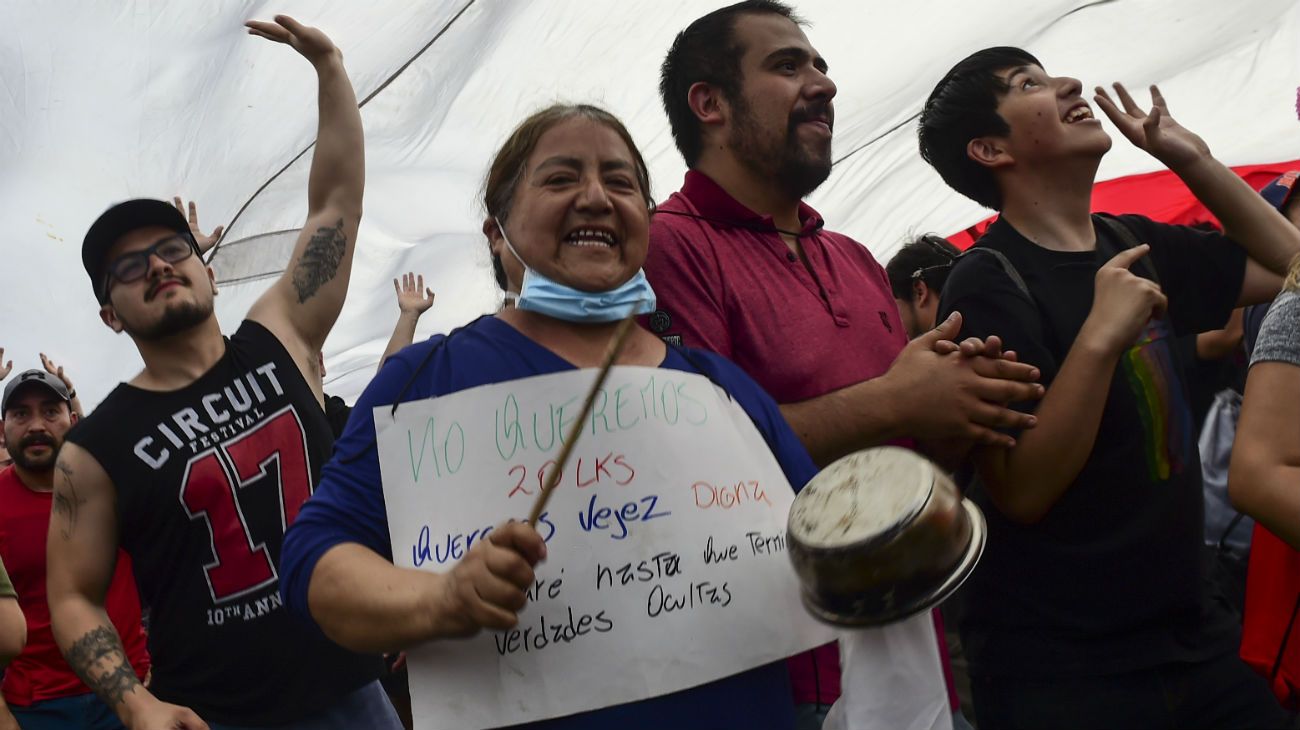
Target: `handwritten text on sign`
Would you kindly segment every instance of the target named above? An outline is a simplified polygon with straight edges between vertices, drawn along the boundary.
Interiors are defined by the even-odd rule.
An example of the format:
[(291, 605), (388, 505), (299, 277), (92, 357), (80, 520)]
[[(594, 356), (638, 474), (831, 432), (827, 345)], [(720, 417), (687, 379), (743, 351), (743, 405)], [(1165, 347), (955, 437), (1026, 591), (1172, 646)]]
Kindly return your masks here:
[[(798, 585), (785, 552), (785, 522), (794, 495), (777, 462), (745, 412), (702, 376), (664, 369), (623, 367), (613, 369), (537, 527), (549, 548), (516, 629), (420, 647), (410, 653), (412, 702), (417, 726), (423, 730), (495, 727), (560, 716), (667, 694), (757, 667), (834, 639), (830, 631), (810, 619), (800, 605)], [(504, 519), (524, 519), (546, 480), (595, 374), (589, 369), (529, 378), (401, 405), (394, 418), (388, 406), (374, 409), (394, 560), (399, 566), (444, 572)]]

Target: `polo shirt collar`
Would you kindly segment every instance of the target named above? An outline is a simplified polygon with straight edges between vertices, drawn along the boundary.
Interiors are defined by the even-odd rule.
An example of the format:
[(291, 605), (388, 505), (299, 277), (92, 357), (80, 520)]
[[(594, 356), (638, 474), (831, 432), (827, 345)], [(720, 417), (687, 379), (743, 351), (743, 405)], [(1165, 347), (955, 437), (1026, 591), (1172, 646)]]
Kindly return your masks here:
[[(680, 193), (694, 206), (700, 215), (720, 224), (728, 224), (749, 229), (770, 229), (775, 232), (776, 227), (772, 216), (758, 214), (739, 202), (707, 175), (696, 170), (688, 170)], [(811, 207), (801, 200), (798, 214), (801, 224), (800, 235), (811, 235), (824, 226), (824, 219)]]

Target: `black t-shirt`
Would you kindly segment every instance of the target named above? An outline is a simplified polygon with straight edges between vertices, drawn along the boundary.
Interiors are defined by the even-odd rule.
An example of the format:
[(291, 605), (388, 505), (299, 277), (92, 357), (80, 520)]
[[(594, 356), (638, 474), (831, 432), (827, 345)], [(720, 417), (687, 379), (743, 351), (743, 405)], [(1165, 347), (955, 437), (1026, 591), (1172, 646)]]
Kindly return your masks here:
[[(1136, 215), (1120, 219), (1151, 251), (1148, 256), (1170, 305), (1167, 316), (1150, 324), (1116, 367), (1093, 450), (1079, 475), (1040, 523), (1025, 526), (1009, 520), (994, 507), (976, 478), (968, 480), (968, 494), (983, 510), (990, 526), (986, 552), (964, 590), (961, 607), (963, 639), (973, 673), (1006, 676), (1082, 676), (1114, 673), (1182, 660), (1198, 660), (1236, 649), (1237, 633), (1231, 618), (1211, 597), (1202, 565), (1203, 502), (1199, 455), (1175, 336), (1224, 327), (1239, 294), (1245, 263), (1244, 251), (1220, 234), (1160, 224)], [(1095, 275), (1105, 251), (1125, 248), (1101, 225), (1097, 252), (1056, 252), (1031, 243), (1004, 220), (997, 221), (978, 243), (1004, 253), (1023, 279), (1034, 301), (1027, 300), (992, 255), (975, 255), (960, 259), (944, 286), (939, 317), (958, 310), (964, 315), (961, 337), (998, 335), (1025, 362), (1038, 366), (1049, 388), (1093, 303)], [(1151, 272), (1145, 265), (1132, 267), (1135, 273)], [(1015, 404), (1029, 412), (1036, 404)]]
[(261, 325), (248, 319), (226, 343), (226, 352), (214, 367), (185, 388), (168, 392), (147, 391), (122, 383), (66, 437), (85, 449), (103, 466), (115, 485), (121, 545), (130, 553), (142, 598), (151, 609), (149, 649), (153, 659), (152, 691), (162, 700), (191, 707), (206, 720), (235, 725), (276, 725), (303, 718), (380, 675), (382, 661), (343, 650), (282, 607), (277, 566), (284, 532), (314, 488), (334, 443), (325, 415), (294, 361), (278, 340)]

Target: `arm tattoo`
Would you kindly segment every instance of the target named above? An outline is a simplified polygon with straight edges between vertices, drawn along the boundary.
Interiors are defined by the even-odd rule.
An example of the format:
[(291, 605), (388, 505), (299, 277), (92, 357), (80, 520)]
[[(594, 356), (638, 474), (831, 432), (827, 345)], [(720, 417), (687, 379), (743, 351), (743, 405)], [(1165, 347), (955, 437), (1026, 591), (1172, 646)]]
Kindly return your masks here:
[(86, 500), (78, 496), (72, 477), (72, 470), (66, 463), (59, 461), (56, 466), (60, 474), (60, 485), (55, 489), (53, 503), (53, 512), (62, 518), (61, 536), (66, 540), (70, 540), (76, 524), (79, 508)]
[(64, 654), (67, 662), (88, 687), (112, 709), (121, 702), (126, 694), (134, 690), (140, 683), (126, 656), (121, 640), (113, 627), (99, 626), (78, 639)]
[(297, 292), (299, 304), (304, 303), (318, 292), (320, 288), (334, 278), (341, 263), (346, 249), (346, 236), (342, 233), (344, 219), (340, 218), (335, 225), (320, 227), (311, 237), (293, 273), (292, 282)]

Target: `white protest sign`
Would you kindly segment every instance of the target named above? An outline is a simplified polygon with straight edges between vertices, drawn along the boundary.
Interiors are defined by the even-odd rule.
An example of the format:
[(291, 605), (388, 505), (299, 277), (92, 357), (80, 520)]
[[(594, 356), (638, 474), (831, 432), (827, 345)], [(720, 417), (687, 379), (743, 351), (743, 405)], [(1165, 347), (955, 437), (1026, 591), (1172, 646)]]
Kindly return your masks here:
[[(413, 712), (420, 730), (490, 728), (561, 716), (671, 693), (745, 671), (833, 640), (833, 632), (810, 618), (800, 604), (798, 583), (785, 552), (785, 528), (794, 492), (746, 412), (703, 376), (668, 369), (614, 367), (537, 527), (549, 547), (516, 629), (417, 647), (408, 654)], [(437, 572), (448, 571), (494, 524), (526, 517), (596, 374), (593, 369), (526, 378), (399, 406), (394, 418), (388, 405), (374, 409), (381, 468), (395, 564)]]

